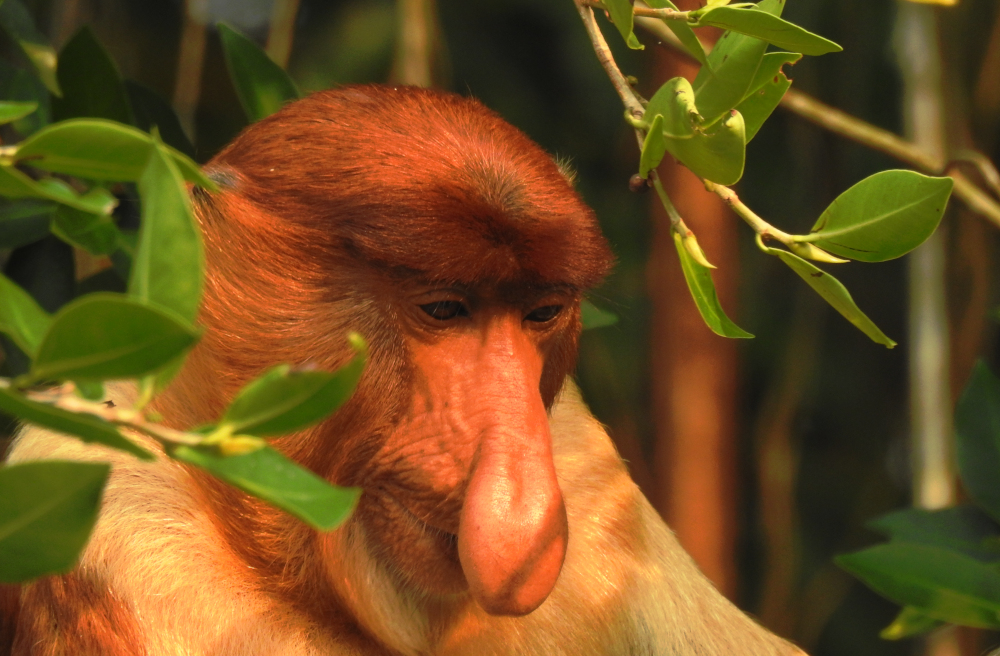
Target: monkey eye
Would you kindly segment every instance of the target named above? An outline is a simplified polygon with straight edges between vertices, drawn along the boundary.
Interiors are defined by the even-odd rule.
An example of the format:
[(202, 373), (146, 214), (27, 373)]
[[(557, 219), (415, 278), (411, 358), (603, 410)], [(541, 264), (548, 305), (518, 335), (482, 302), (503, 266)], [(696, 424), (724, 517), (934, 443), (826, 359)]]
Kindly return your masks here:
[(437, 320), (444, 321), (459, 317), (470, 317), (469, 309), (461, 301), (453, 300), (446, 300), (444, 301), (438, 301), (418, 306), (428, 315)]
[(556, 317), (561, 311), (563, 307), (562, 305), (548, 305), (537, 308), (526, 315), (525, 320), (533, 322), (542, 323), (550, 321)]

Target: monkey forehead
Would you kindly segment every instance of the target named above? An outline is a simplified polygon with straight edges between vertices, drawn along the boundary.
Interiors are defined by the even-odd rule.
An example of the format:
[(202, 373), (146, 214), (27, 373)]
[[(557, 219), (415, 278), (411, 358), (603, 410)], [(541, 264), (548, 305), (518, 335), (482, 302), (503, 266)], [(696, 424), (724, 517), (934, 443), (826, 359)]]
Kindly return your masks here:
[(582, 289), (595, 285), (609, 269), (611, 255), (593, 213), (574, 191), (551, 157), (532, 141), (479, 102), (453, 94), (411, 87), (387, 87), (370, 85), (315, 93), (247, 129), (209, 165), (209, 170), (228, 178), (232, 189), (261, 207), (268, 215), (326, 237), (332, 245), (378, 265), (418, 271), (426, 278), (472, 283), (526, 279), (538, 284), (566, 284)]

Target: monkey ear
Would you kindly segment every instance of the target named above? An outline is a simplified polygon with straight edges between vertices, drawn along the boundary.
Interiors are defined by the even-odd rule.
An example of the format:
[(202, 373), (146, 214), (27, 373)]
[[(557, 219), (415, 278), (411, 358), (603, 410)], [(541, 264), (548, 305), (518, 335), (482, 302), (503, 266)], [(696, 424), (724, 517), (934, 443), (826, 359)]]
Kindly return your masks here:
[(572, 165), (571, 156), (555, 155), (553, 159), (557, 167), (562, 175), (570, 185), (570, 186), (575, 188), (575, 184), (577, 179), (577, 172)]

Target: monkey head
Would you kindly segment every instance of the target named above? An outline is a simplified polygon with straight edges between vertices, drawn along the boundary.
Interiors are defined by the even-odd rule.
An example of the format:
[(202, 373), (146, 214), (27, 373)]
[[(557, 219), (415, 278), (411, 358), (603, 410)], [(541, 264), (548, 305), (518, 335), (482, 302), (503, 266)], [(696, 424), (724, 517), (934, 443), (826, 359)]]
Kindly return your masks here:
[[(611, 258), (592, 211), (583, 203), (551, 158), (528, 138), (475, 100), (418, 88), (366, 86), (317, 93), (248, 128), (207, 166), (222, 191), (196, 194), (196, 209), (206, 240), (208, 274), (201, 318), (208, 332), (160, 403), (179, 424), (192, 425), (216, 417), (238, 388), (267, 367), (283, 361), (336, 368), (351, 356), (344, 336), (352, 329), (369, 339), (371, 360), (353, 398), (320, 427), (275, 441), (278, 448), (331, 481), (365, 489), (354, 518), (373, 557), (403, 585), (430, 596), (470, 596), (490, 614), (520, 615), (539, 606), (555, 585), (569, 540), (565, 509), (553, 461), (547, 413), (575, 361), (580, 325), (580, 295), (605, 275)], [(229, 498), (230, 532), (263, 552), (287, 536), (255, 502)], [(322, 550), (323, 537), (296, 537)]]

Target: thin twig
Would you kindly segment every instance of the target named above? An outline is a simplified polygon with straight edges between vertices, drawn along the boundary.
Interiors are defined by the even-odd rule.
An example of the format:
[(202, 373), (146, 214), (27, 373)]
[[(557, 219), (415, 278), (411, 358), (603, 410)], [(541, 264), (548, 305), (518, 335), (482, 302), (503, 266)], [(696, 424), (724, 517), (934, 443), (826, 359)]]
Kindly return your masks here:
[[(861, 120), (824, 103), (801, 91), (789, 88), (780, 103), (782, 107), (834, 133), (871, 148), (887, 154), (925, 173), (933, 175), (949, 175), (954, 181), (954, 193), (973, 211), (1000, 227), (1000, 204), (984, 191), (955, 166), (950, 166), (948, 162), (934, 157), (918, 146), (888, 131)], [(647, 30), (664, 45), (695, 61), (676, 37), (661, 20), (637, 17), (636, 24)]]
[[(633, 6), (633, 14), (638, 17), (647, 17), (662, 20), (676, 20), (687, 21), (691, 12), (687, 11), (683, 11), (666, 8), (653, 8), (643, 5), (637, 4)], [(581, 0), (581, 4), (589, 7), (608, 11), (607, 6), (596, 0)]]
[(793, 236), (774, 227), (754, 212), (741, 201), (735, 191), (728, 187), (704, 180), (706, 188), (717, 195), (764, 240), (774, 240), (790, 247), (795, 243)]
[[(176, 430), (148, 421), (142, 413), (129, 406), (109, 405), (101, 401), (89, 401), (76, 395), (72, 384), (66, 384), (58, 387), (35, 391), (26, 391), (25, 396), (32, 401), (45, 404), (71, 412), (95, 416), (107, 422), (143, 433), (163, 444), (197, 445), (203, 442), (203, 436)], [(10, 380), (0, 378), (0, 388), (10, 389)]]
[(576, 4), (599, 61), (611, 80), (613, 86), (619, 95), (628, 112), (636, 118), (641, 118), (644, 112), (643, 107), (634, 93), (630, 84), (618, 68), (608, 45), (598, 25), (592, 9), (581, 1)]

